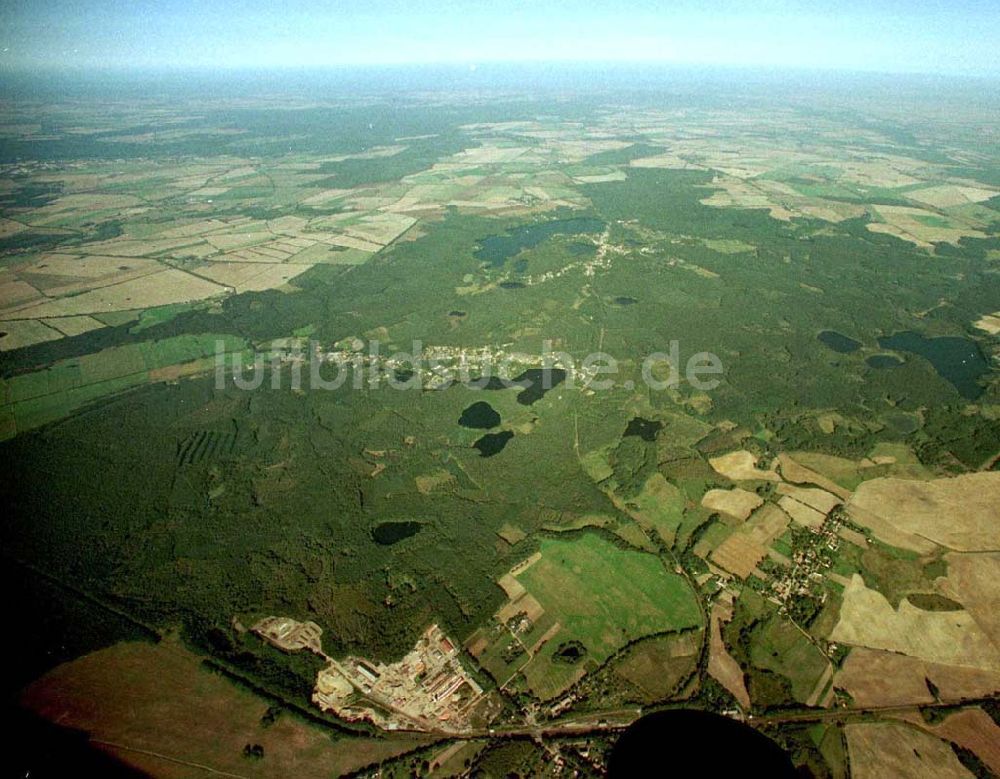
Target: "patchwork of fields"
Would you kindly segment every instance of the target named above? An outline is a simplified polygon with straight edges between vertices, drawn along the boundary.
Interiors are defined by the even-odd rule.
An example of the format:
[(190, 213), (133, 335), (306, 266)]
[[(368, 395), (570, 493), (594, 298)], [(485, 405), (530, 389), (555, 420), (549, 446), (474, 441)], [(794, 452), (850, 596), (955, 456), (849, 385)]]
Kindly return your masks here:
[[(279, 111), (265, 99), (212, 105), (196, 100), (117, 106), (115, 119), (73, 103), (54, 107), (44, 128), (18, 103), (0, 129), (0, 493), (9, 512), (0, 535), (24, 657), (29, 708), (93, 732), (113, 755), (159, 773), (185, 759), (231, 774), (264, 775), (272, 754), (306, 775), (357, 770), (376, 760), (389, 775), (513, 766), (532, 771), (550, 761), (530, 737), (547, 728), (581, 728), (597, 756), (609, 726), (662, 703), (752, 715), (817, 776), (965, 775), (981, 761), (997, 770), (992, 738), (1000, 680), (998, 481), (1000, 462), (1000, 157), (985, 135), (993, 123), (970, 107), (947, 118), (918, 100), (910, 117), (888, 116), (860, 97), (844, 112), (797, 97), (749, 109), (723, 95), (568, 98), (551, 105), (508, 94), (487, 98), (421, 95), (390, 103), (296, 98)], [(460, 745), (322, 715), (310, 702), (319, 658), (283, 653), (245, 628), (270, 613), (321, 626), (328, 657), (370, 658), (374, 667), (399, 663), (430, 624), (438, 624), (483, 694), (488, 722)], [(409, 350), (452, 364), (504, 359), (529, 377), (550, 347), (568, 364), (554, 387), (448, 381), (397, 356)], [(716, 354), (724, 368), (714, 389), (658, 384), (700, 351)], [(193, 717), (220, 723), (220, 747), (195, 738), (184, 758), (177, 724)], [(606, 389), (582, 362), (596, 352), (617, 361)], [(329, 390), (294, 384), (301, 376), (324, 378)], [(247, 687), (197, 667), (205, 659)], [(124, 679), (134, 694), (126, 700), (111, 681)], [(338, 357), (352, 380), (334, 383)], [(136, 629), (161, 643), (134, 644)]]

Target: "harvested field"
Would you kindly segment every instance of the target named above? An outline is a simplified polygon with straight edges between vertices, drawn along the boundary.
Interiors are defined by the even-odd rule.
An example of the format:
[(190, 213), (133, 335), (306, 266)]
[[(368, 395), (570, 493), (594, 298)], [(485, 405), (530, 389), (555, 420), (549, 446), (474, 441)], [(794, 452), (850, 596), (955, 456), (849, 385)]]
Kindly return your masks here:
[(710, 558), (713, 563), (742, 579), (749, 577), (767, 554), (767, 548), (751, 539), (748, 535), (741, 533), (734, 533), (719, 545), (711, 554)]
[(441, 469), (431, 473), (415, 477), (415, 484), (417, 489), (421, 494), (426, 495), (430, 494), (436, 489), (454, 483), (456, 480), (454, 475), (448, 471)]
[(49, 300), (17, 311), (17, 317), (35, 319), (101, 313), (159, 306), (205, 299), (225, 293), (225, 288), (214, 283), (182, 271), (170, 268), (117, 284), (96, 289), (63, 299)]
[(37, 288), (26, 282), (17, 278), (9, 270), (0, 271), (0, 311), (9, 311), (43, 298), (42, 294)]
[(948, 744), (910, 725), (897, 722), (879, 722), (845, 725), (852, 779), (884, 779), (888, 777), (924, 777), (936, 779), (972, 779), (973, 775), (962, 765)]
[[(787, 495), (778, 500), (778, 505), (798, 524), (808, 528), (817, 529), (822, 525), (825, 519), (825, 514)], [(822, 492), (817, 489), (816, 492)]]
[(512, 574), (508, 573), (501, 577), (498, 581), (499, 586), (505, 591), (509, 599), (514, 600), (522, 596), (526, 591), (523, 586)]
[(776, 490), (778, 494), (789, 497), (824, 514), (828, 514), (834, 507), (842, 503), (840, 498), (825, 490), (813, 488), (805, 488), (783, 483), (777, 486)]
[(18, 267), (17, 272), (22, 275), (29, 275), (38, 279), (36, 284), (48, 294), (59, 294), (51, 288), (71, 287), (74, 282), (81, 284), (80, 289), (107, 283), (111, 280), (123, 280), (163, 270), (163, 265), (154, 260), (138, 257), (132, 257), (52, 253), (42, 255), (35, 263)]
[(364, 250), (343, 247), (321, 242), (304, 249), (293, 256), (288, 260), (289, 264), (332, 264), (351, 265), (362, 264), (370, 259), (373, 252)]
[(90, 316), (83, 315), (68, 317), (45, 319), (43, 323), (58, 330), (66, 336), (75, 336), (92, 330), (101, 328), (105, 326), (102, 322)]
[(891, 706), (933, 703), (934, 699), (925, 681), (925, 663), (918, 658), (861, 647), (857, 647), (852, 650), (835, 676), (835, 686), (846, 691), (852, 696), (854, 705), (859, 707), (878, 706)]
[(764, 547), (768, 547), (787, 530), (790, 523), (788, 515), (777, 506), (768, 502), (754, 513), (744, 526), (737, 531), (740, 534), (745, 534), (756, 543)]
[(854, 461), (828, 455), (808, 452), (796, 452), (791, 454), (783, 453), (778, 457), (778, 469), (785, 480), (798, 484), (809, 484), (827, 491), (845, 500), (850, 497), (850, 491), (861, 481)]
[(7, 238), (29, 229), (30, 229), (27, 225), (7, 218), (0, 218), (0, 238)]
[(754, 510), (762, 504), (764, 500), (755, 493), (737, 487), (730, 490), (715, 489), (707, 491), (700, 502), (702, 506), (713, 511), (718, 511), (741, 520), (746, 520)]
[(709, 463), (716, 472), (734, 481), (747, 481), (752, 480), (777, 481), (781, 480), (777, 472), (772, 469), (759, 469), (756, 464), (756, 458), (751, 452), (744, 450), (738, 450), (719, 457), (710, 458)]
[(1000, 570), (1000, 552), (985, 552), (977, 554), (965, 554), (951, 553), (945, 556), (948, 567), (948, 579), (939, 582), (944, 593), (962, 603), (978, 624), (991, 638), (996, 645), (1000, 646)]
[(672, 169), (702, 169), (701, 167), (682, 158), (670, 153), (664, 153), (662, 154), (636, 159), (629, 162), (630, 167), (641, 168)]
[(749, 710), (751, 703), (741, 667), (729, 653), (722, 638), (721, 623), (729, 620), (732, 616), (731, 606), (717, 602), (712, 609), (710, 618), (709, 654), (708, 673), (736, 698), (743, 708)]
[(950, 715), (939, 725), (932, 727), (924, 725), (924, 729), (942, 739), (953, 742), (977, 755), (994, 773), (1000, 775), (1000, 726), (981, 708), (973, 707), (962, 710)]
[[(175, 644), (122, 643), (96, 652), (60, 666), (27, 688), (21, 702), (30, 710), (64, 726), (84, 730), (95, 740), (116, 745), (105, 747), (122, 760), (158, 776), (192, 776), (195, 763), (213, 771), (245, 776), (275, 776), (275, 766), (281, 766), (281, 774), (308, 777), (339, 775), (431, 742), (429, 738), (407, 734), (383, 739), (331, 739), (331, 733), (285, 712), (270, 728), (260, 724), (269, 703), (203, 667), (198, 657)], [(265, 748), (265, 759), (250, 762), (241, 754), (246, 743), (259, 743)]]
[(982, 472), (929, 481), (920, 481), (891, 478), (872, 479), (860, 485), (848, 505), (859, 510), (858, 520), (869, 525), (876, 534), (887, 526), (895, 531), (924, 538), (953, 550), (962, 551), (992, 550), (1000, 549), (1000, 496), (1000, 472)]
[(844, 592), (840, 619), (831, 636), (831, 640), (852, 645), (897, 652), (940, 664), (966, 666), (990, 671), (1000, 668), (1000, 650), (967, 611), (933, 612), (918, 609), (904, 599), (896, 611), (882, 594), (866, 587), (861, 576), (855, 574)]
[(925, 248), (931, 247), (934, 243), (941, 242), (956, 244), (964, 237), (985, 237), (984, 233), (968, 226), (957, 220), (953, 220), (924, 209), (901, 206), (878, 205), (873, 208), (883, 221), (867, 223), (866, 228), (872, 232), (892, 235)]
[(235, 233), (215, 233), (205, 236), (205, 240), (218, 250), (226, 252), (266, 243), (274, 239), (274, 234), (267, 230), (253, 231), (245, 229)]
[(527, 537), (527, 533), (521, 528), (509, 523), (505, 523), (497, 532), (498, 536), (511, 545), (515, 545)]
[(622, 170), (605, 173), (589, 175), (581, 175), (574, 178), (575, 181), (585, 184), (600, 183), (626, 180), (627, 174)]
[(538, 601), (530, 593), (526, 593), (518, 599), (507, 603), (498, 611), (496, 616), (498, 621), (505, 624), (511, 619), (523, 613), (534, 623), (538, 621), (544, 613), (544, 609)]
[(941, 209), (981, 202), (988, 200), (1000, 193), (994, 190), (945, 184), (915, 190), (911, 190), (906, 193), (907, 199), (936, 208)]
[(984, 331), (989, 334), (994, 335), (1000, 333), (1000, 312), (995, 312), (997, 313), (984, 315), (975, 323), (975, 327)]
[(0, 322), (0, 351), (7, 351), (20, 348), (47, 341), (56, 340), (63, 337), (62, 333), (36, 320), (22, 320), (6, 321)]
[(261, 291), (274, 288), (279, 288), (289, 281), (313, 266), (306, 264), (266, 264), (215, 262), (198, 269), (199, 275), (231, 288), (237, 293), (252, 291)]

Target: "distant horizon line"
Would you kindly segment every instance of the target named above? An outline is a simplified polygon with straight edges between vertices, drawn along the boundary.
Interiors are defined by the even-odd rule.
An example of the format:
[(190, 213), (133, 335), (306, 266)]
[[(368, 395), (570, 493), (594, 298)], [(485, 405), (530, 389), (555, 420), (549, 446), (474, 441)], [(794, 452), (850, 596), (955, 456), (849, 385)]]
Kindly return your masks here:
[(765, 64), (755, 63), (704, 63), (663, 60), (597, 59), (592, 60), (574, 59), (540, 60), (519, 60), (433, 61), (427, 60), (376, 62), (337, 62), (314, 64), (214, 65), (189, 63), (128, 65), (124, 64), (64, 64), (54, 63), (0, 62), (0, 78), (6, 76), (31, 77), (104, 75), (111, 76), (137, 76), (199, 74), (203, 75), (278, 74), (308, 73), (414, 71), (453, 71), (474, 73), (480, 70), (557, 70), (655, 71), (698, 72), (703, 73), (746, 72), (774, 76), (837, 75), (841, 76), (922, 78), (927, 79), (994, 81), (1000, 80), (1000, 70), (980, 72), (954, 70), (936, 71), (872, 68), (858, 66)]

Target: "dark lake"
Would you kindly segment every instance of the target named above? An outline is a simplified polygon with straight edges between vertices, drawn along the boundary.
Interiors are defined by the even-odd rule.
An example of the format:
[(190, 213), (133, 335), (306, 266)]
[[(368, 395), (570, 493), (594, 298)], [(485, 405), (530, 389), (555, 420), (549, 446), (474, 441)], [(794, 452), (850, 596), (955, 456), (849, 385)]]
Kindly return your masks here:
[(565, 370), (558, 368), (533, 368), (524, 371), (516, 377), (505, 380), (498, 376), (482, 376), (471, 379), (465, 384), (468, 388), (493, 391), (516, 388), (520, 388), (521, 392), (516, 397), (517, 401), (523, 405), (530, 405), (540, 399), (550, 390), (565, 380), (567, 375)]
[(663, 426), (662, 422), (654, 420), (647, 420), (640, 417), (636, 417), (629, 421), (624, 434), (626, 436), (638, 436), (643, 440), (649, 442), (654, 441), (658, 432)]
[(501, 420), (500, 414), (494, 410), (490, 404), (484, 401), (479, 401), (467, 407), (463, 412), (458, 421), (459, 425), (472, 429), (489, 429), (498, 425)]
[(990, 371), (990, 366), (974, 340), (955, 336), (927, 337), (913, 331), (904, 331), (887, 337), (878, 338), (879, 345), (883, 348), (907, 352), (918, 355), (928, 360), (940, 376), (952, 384), (963, 397), (969, 400), (975, 400), (984, 391), (978, 380)]
[(391, 521), (380, 523), (372, 529), (371, 534), (374, 541), (380, 545), (390, 546), (415, 535), (423, 528), (423, 523), (409, 520)]
[(565, 380), (568, 372), (559, 368), (541, 368), (537, 369), (528, 369), (512, 380), (524, 388), (516, 397), (517, 402), (523, 405), (531, 405), (543, 397), (550, 390)]
[(495, 433), (488, 433), (477, 440), (473, 445), (480, 452), (480, 456), (485, 457), (490, 457), (495, 455), (504, 449), (508, 442), (515, 434), (510, 431), (502, 431)]
[(855, 351), (861, 347), (861, 343), (837, 332), (829, 330), (826, 330), (819, 333), (817, 337), (825, 346), (839, 353), (850, 353)]
[(893, 355), (883, 354), (871, 355), (866, 360), (866, 364), (873, 368), (880, 369), (884, 369), (897, 367), (904, 363), (901, 359)]
[(487, 262), (494, 267), (500, 266), (508, 259), (526, 249), (534, 247), (556, 234), (571, 235), (602, 232), (605, 225), (601, 220), (580, 217), (567, 219), (554, 220), (521, 226), (500, 235), (490, 236), (481, 240), (475, 254), (476, 258)]
[(765, 777), (769, 779), (792, 779), (798, 775), (788, 755), (774, 742), (753, 728), (731, 718), (705, 711), (689, 709), (674, 709), (649, 714), (634, 722), (620, 737), (610, 753), (607, 776), (613, 778), (653, 776), (686, 779), (693, 777)]
[(525, 283), (514, 281), (505, 281), (498, 284), (501, 288), (510, 290), (511, 289), (521, 289), (525, 287)]
[(627, 296), (614, 297), (613, 302), (614, 304), (622, 307), (629, 306), (636, 304), (638, 301), (636, 298)]

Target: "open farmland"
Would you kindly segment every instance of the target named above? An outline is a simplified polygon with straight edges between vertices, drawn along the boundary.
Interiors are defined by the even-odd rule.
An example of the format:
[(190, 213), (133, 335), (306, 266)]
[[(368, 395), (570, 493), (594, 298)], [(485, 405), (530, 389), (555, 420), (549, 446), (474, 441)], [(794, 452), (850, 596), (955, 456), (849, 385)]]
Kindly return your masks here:
[[(123, 643), (92, 653), (58, 669), (26, 689), (21, 702), (29, 710), (85, 732), (93, 742), (125, 763), (159, 776), (192, 776), (192, 772), (225, 773), (247, 776), (274, 776), (275, 764), (306, 778), (347, 773), (432, 742), (427, 738), (411, 734), (379, 739), (349, 737), (332, 738), (324, 729), (292, 712), (279, 710), (268, 725), (269, 703), (220, 674), (202, 666), (198, 657), (176, 644)], [(255, 763), (247, 761), (242, 752), (247, 743), (262, 745), (266, 759)]]
[[(972, 90), (945, 104), (917, 98), (896, 114), (869, 84), (763, 96), (754, 84), (564, 93), (559, 99), (477, 86), (485, 68), (461, 74), (471, 88), (354, 95), (321, 81), (296, 94), (204, 97), (193, 84), (173, 96), (54, 101), (41, 122), (37, 104), (12, 99), (0, 127), (0, 441), (5, 522), (0, 530), (23, 674), (35, 711), (97, 733), (150, 774), (185, 775), (191, 762), (238, 776), (275, 775), (278, 761), (305, 776), (360, 770), (374, 760), (383, 776), (481, 775), (600, 773), (615, 730), (647, 709), (689, 707), (725, 713), (766, 730), (813, 776), (958, 775), (975, 761), (940, 735), (984, 756), (991, 731), (968, 706), (992, 713), (1000, 683), (997, 463), (1000, 456), (1000, 273), (1000, 170), (991, 97)], [(468, 743), (435, 743), (438, 733), (399, 735), (356, 717), (367, 710), (384, 726), (415, 688), (437, 702), (461, 691), (467, 674), (482, 708), (452, 711), (469, 724)], [(322, 653), (283, 651), (295, 643), (247, 629), (271, 614), (288, 615)], [(684, 368), (706, 352), (723, 365), (713, 389), (690, 381)], [(140, 647), (100, 629), (118, 619), (169, 639)], [(325, 663), (323, 695), (338, 697), (337, 720), (312, 697)], [(246, 681), (240, 688), (200, 667), (200, 658)], [(207, 723), (185, 746), (179, 723)], [(437, 676), (442, 656), (464, 670)], [(443, 637), (413, 648), (435, 623)]]
[[(557, 695), (581, 676), (584, 669), (598, 667), (620, 648), (644, 636), (698, 626), (702, 623), (692, 592), (682, 577), (668, 571), (655, 556), (621, 549), (594, 533), (586, 533), (571, 541), (543, 539), (540, 557), (513, 571), (511, 576), (523, 590), (497, 616), (503, 624), (523, 613), (529, 621), (527, 629), (516, 631), (514, 637), (529, 653), (522, 668), (529, 689), (543, 701)], [(583, 655), (570, 663), (557, 657), (558, 651), (573, 642), (582, 646)], [(503, 642), (511, 641), (504, 632)]]
[(855, 493), (849, 504), (877, 534), (883, 526), (899, 533), (910, 534), (957, 551), (995, 550), (1000, 546), (1000, 525), (995, 521), (1000, 514), (1000, 473), (978, 473), (930, 481), (919, 481), (895, 479), (876, 479), (865, 482)]
[(845, 730), (851, 767), (851, 775), (857, 779), (879, 779), (886, 776), (940, 777), (944, 779), (967, 779), (973, 776), (960, 762), (947, 743), (906, 724), (891, 722), (866, 724), (853, 724), (846, 726)]
[(934, 612), (917, 608), (904, 599), (897, 610), (879, 592), (866, 588), (862, 578), (856, 574), (845, 591), (840, 621), (831, 636), (834, 640), (850, 644), (898, 652), (933, 662), (977, 668), (983, 670), (994, 670), (1000, 667), (1000, 650), (966, 610)]

